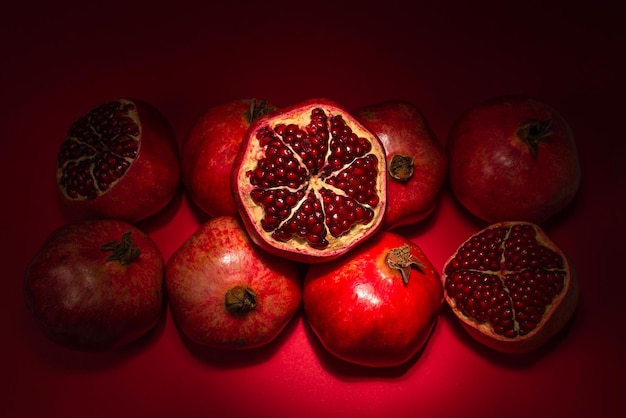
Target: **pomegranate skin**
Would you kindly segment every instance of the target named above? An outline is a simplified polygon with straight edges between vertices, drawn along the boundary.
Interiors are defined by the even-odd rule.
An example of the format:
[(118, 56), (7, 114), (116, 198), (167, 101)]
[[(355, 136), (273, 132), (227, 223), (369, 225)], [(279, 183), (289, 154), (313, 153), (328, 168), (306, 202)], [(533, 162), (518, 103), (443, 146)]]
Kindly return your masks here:
[[(420, 111), (413, 103), (399, 100), (391, 100), (363, 107), (354, 111), (354, 115), (380, 139), (385, 149), (387, 160), (387, 207), (382, 229), (388, 230), (401, 226), (414, 224), (423, 220), (433, 212), (439, 203), (440, 192), (447, 177), (447, 157), (444, 147), (438, 140)], [(400, 157), (411, 158), (413, 173), (407, 179), (404, 172), (393, 173), (394, 160)]]
[[(492, 99), (472, 108), (459, 118), (451, 130), (446, 144), (449, 163), (449, 178), (451, 189), (458, 202), (475, 216), (490, 223), (512, 220), (526, 221), (541, 224), (561, 211), (572, 202), (579, 188), (581, 175), (577, 149), (571, 129), (559, 112), (543, 102), (522, 96), (506, 96)], [(523, 140), (530, 135), (537, 141), (535, 149)], [(527, 129), (520, 129), (526, 123)]]
[[(91, 220), (64, 225), (51, 234), (30, 262), (25, 273), (24, 294), (26, 305), (43, 334), (56, 343), (67, 348), (83, 351), (100, 351), (116, 349), (135, 341), (153, 329), (164, 311), (164, 261), (156, 244), (144, 233), (127, 223), (115, 220)], [(124, 263), (118, 260), (106, 261), (113, 252), (101, 248), (104, 244), (121, 241), (121, 236), (129, 231), (133, 243), (139, 250), (139, 256), (132, 261)]]
[[(507, 229), (520, 226), (530, 228), (534, 231), (537, 242), (556, 254), (564, 262), (561, 267), (551, 269), (564, 272), (563, 288), (551, 301), (546, 307), (537, 326), (526, 334), (508, 338), (495, 332), (490, 323), (477, 321), (473, 318), (463, 313), (463, 309), (447, 289), (446, 283), (459, 267), (459, 262), (455, 260), (463, 245), (445, 263), (443, 269), (442, 280), (444, 287), (446, 303), (451, 309), (469, 335), (483, 345), (497, 351), (509, 354), (525, 354), (536, 350), (542, 347), (557, 335), (571, 319), (575, 313), (579, 298), (578, 277), (574, 267), (568, 258), (545, 233), (538, 225), (527, 222), (514, 222), (495, 223), (469, 237), (464, 244), (488, 230), (503, 228)], [(530, 260), (530, 265), (539, 260), (538, 250), (529, 250), (524, 252), (524, 256)], [(514, 317), (515, 321), (521, 322), (521, 317), (515, 304), (515, 300), (523, 300), (524, 296), (514, 300), (512, 305), (515, 312)], [(475, 266), (466, 266), (461, 268), (477, 272), (484, 270)], [(513, 295), (517, 290), (510, 288), (506, 294)], [(512, 256), (505, 253), (500, 257), (505, 260)], [(476, 262), (480, 262), (481, 255), (474, 255)], [(545, 291), (539, 287), (530, 291)], [(503, 273), (512, 273), (503, 269)], [(537, 268), (542, 268), (540, 263)]]
[[(327, 351), (344, 361), (368, 367), (390, 367), (402, 365), (415, 356), (425, 345), (435, 325), (444, 302), (442, 285), (438, 273), (419, 247), (408, 239), (391, 232), (381, 231), (372, 239), (340, 258), (326, 263), (311, 265), (306, 273), (303, 290), (303, 304), (306, 317), (311, 328)], [(405, 247), (423, 266), (409, 266), (410, 274), (406, 285), (400, 272), (388, 265), (387, 258), (390, 251)]]
[[(234, 217), (224, 216), (211, 219), (201, 226), (171, 257), (166, 268), (166, 283), (171, 311), (182, 334), (196, 344), (214, 348), (238, 350), (255, 348), (269, 344), (277, 337), (299, 309), (301, 302), (301, 283), (300, 270), (296, 264), (267, 254), (252, 244), (239, 219)], [(254, 295), (254, 304), (241, 303), (253, 309), (231, 312), (226, 302), (226, 294), (233, 289), (248, 289)]]
[(93, 218), (105, 218), (122, 220), (133, 224), (160, 212), (174, 197), (180, 184), (180, 167), (178, 145), (174, 132), (166, 118), (152, 105), (139, 99), (121, 99), (133, 102), (137, 109), (141, 131), (140, 146), (138, 154), (124, 175), (112, 188), (93, 199), (73, 199), (68, 197), (61, 187), (57, 187), (62, 205), (73, 220), (83, 220)]
[(199, 208), (211, 217), (226, 216), (238, 216), (237, 210), (230, 186), (230, 177), (235, 157), (241, 146), (245, 134), (252, 120), (277, 108), (265, 101), (252, 99), (237, 99), (211, 107), (200, 117), (183, 141), (181, 154), (182, 180), (190, 197)]
[[(255, 120), (247, 131), (243, 144), (234, 162), (231, 183), (237, 208), (245, 227), (253, 242), (267, 252), (292, 261), (308, 264), (322, 263), (339, 257), (367, 240), (381, 228), (386, 208), (386, 177), (378, 174), (385, 171), (384, 147), (378, 138), (344, 109), (331, 100), (323, 98), (314, 98), (278, 110)], [(279, 228), (268, 232), (261, 223), (266, 220), (268, 214), (262, 204), (254, 201), (252, 194), (257, 187), (252, 185), (250, 180), (258, 170), (255, 164), (266, 157), (266, 152), (260, 144), (257, 134), (272, 131), (272, 136), (277, 134), (273, 131), (277, 125), (295, 125), (301, 128), (311, 121), (312, 113), (320, 108), (326, 116), (342, 116), (355, 137), (364, 138), (370, 142), (371, 149), (356, 159), (363, 160), (373, 156), (377, 176), (370, 182), (358, 182), (376, 191), (376, 204), (367, 208), (373, 214), (369, 222), (351, 224), (351, 229), (338, 236), (327, 235), (332, 242), (322, 249), (314, 247), (296, 232), (290, 231), (295, 239), (274, 239), (271, 232), (276, 232)], [(317, 174), (312, 174), (299, 162), (295, 164), (305, 172), (307, 185), (314, 187), (303, 188), (301, 183), (298, 187), (275, 187), (281, 191), (298, 188), (297, 192), (304, 192), (304, 197), (298, 197), (297, 202), (302, 204), (313, 188), (326, 188), (328, 178), (319, 175), (327, 165), (329, 159), (335, 157), (332, 151), (319, 153), (324, 164)], [(292, 207), (288, 218), (280, 221), (285, 225), (296, 218), (298, 209), (305, 205), (298, 205)], [(328, 217), (325, 211), (328, 207), (324, 202), (324, 213), (314, 221), (323, 220), (316, 225), (328, 229)], [(341, 168), (352, 168), (354, 160)], [(321, 204), (322, 200), (317, 189), (316, 196)], [(339, 173), (335, 171), (331, 173), (339, 178)], [(294, 152), (289, 157), (295, 161)], [(323, 211), (316, 211), (317, 216)], [(368, 206), (364, 203), (361, 208)]]

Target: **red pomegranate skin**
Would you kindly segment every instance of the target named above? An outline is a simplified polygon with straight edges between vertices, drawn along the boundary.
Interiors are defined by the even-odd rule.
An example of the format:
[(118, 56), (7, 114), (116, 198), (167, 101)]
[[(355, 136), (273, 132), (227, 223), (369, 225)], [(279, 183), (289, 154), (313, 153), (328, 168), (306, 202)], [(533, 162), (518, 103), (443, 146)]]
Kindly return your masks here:
[[(387, 207), (382, 229), (388, 230), (401, 226), (414, 224), (423, 220), (433, 212), (439, 203), (440, 192), (447, 177), (447, 158), (445, 150), (434, 134), (420, 110), (412, 103), (400, 100), (391, 100), (363, 107), (354, 111), (354, 115), (380, 139), (385, 149), (387, 161)], [(413, 173), (407, 178), (405, 171), (399, 170), (392, 176), (391, 171), (395, 166), (392, 162), (398, 156), (409, 157), (413, 165)]]
[[(67, 348), (84, 351), (103, 351), (122, 347), (142, 337), (155, 326), (163, 312), (164, 302), (164, 262), (158, 247), (146, 234), (127, 223), (115, 220), (91, 220), (64, 225), (52, 233), (30, 262), (25, 273), (24, 294), (26, 304), (39, 328), (51, 340)], [(121, 241), (123, 234), (129, 231), (132, 242), (139, 251), (137, 258), (129, 262), (127, 247), (119, 260), (107, 260), (114, 252), (100, 248), (106, 243)]]
[(119, 182), (106, 192), (93, 199), (72, 199), (67, 197), (60, 187), (58, 189), (61, 202), (72, 220), (83, 220), (91, 218), (109, 218), (135, 223), (145, 219), (159, 212), (172, 200), (180, 185), (180, 168), (178, 144), (173, 130), (169, 122), (159, 110), (145, 101), (136, 99), (125, 99), (134, 103), (138, 111), (141, 128), (140, 148), (137, 156)]
[[(303, 305), (308, 323), (324, 347), (335, 356), (348, 362), (369, 367), (388, 367), (397, 366), (407, 362), (425, 345), (434, 327), (443, 304), (443, 289), (438, 273), (421, 249), (411, 241), (397, 234), (383, 231), (364, 244), (338, 259), (326, 263), (311, 265), (306, 273), (303, 290)], [(392, 250), (405, 247), (423, 266), (411, 265), (406, 285), (400, 272), (388, 265), (387, 256)]]
[[(492, 99), (475, 106), (459, 118), (451, 130), (447, 144), (450, 186), (457, 200), (472, 214), (489, 223), (514, 220), (541, 223), (556, 215), (572, 202), (579, 188), (581, 175), (577, 149), (571, 129), (559, 112), (550, 106), (538, 100), (521, 96), (507, 96)], [(526, 134), (519, 128), (528, 121), (544, 121), (545, 125), (535, 125), (529, 130), (535, 138), (539, 137), (535, 152), (523, 139)]]
[(194, 203), (203, 211), (212, 217), (225, 216), (237, 216), (237, 210), (230, 186), (230, 177), (235, 157), (241, 145), (244, 136), (252, 120), (260, 115), (275, 110), (277, 107), (263, 100), (247, 99), (236, 99), (211, 107), (199, 118), (183, 141), (181, 155), (182, 179), (188, 194)]
[[(172, 313), (183, 335), (196, 344), (219, 349), (250, 349), (268, 344), (276, 338), (299, 309), (301, 302), (301, 281), (300, 270), (296, 264), (267, 254), (252, 244), (238, 218), (224, 216), (211, 219), (201, 226), (175, 253), (168, 262), (166, 270), (166, 284)], [(256, 307), (248, 311), (230, 313), (225, 302), (225, 294), (238, 287), (250, 289), (256, 295)]]

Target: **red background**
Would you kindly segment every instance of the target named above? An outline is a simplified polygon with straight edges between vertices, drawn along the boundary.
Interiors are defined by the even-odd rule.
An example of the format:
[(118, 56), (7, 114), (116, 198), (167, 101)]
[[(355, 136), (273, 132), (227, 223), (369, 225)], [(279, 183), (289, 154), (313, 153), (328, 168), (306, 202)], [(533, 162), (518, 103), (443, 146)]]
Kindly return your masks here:
[[(348, 7), (329, 2), (300, 7), (286, 2), (280, 9), (269, 2), (227, 2), (227, 6), (175, 3), (81, 2), (57, 1), (45, 6), (24, 2), (4, 10), (0, 25), (2, 49), (0, 118), (2, 128), (0, 174), (3, 195), (1, 325), (2, 333), (0, 417), (220, 417), (225, 416), (342, 417), (416, 416), (425, 417), (622, 417), (626, 416), (623, 324), (625, 284), (622, 263), (625, 251), (624, 192), (626, 184), (622, 60), (625, 39), (621, 14), (594, 1), (592, 5), (548, 2), (437, 2), (437, 6), (403, 6), (392, 1)], [(573, 205), (544, 228), (572, 259), (580, 274), (582, 296), (577, 314), (568, 328), (545, 348), (526, 356), (497, 355), (470, 341), (445, 309), (425, 350), (406, 366), (389, 370), (369, 370), (341, 363), (324, 352), (299, 314), (275, 343), (257, 351), (240, 353), (190, 350), (181, 340), (170, 313), (147, 339), (118, 353), (78, 354), (52, 345), (39, 334), (23, 306), (21, 287), (25, 266), (51, 231), (66, 222), (56, 204), (54, 184), (55, 153), (72, 121), (100, 102), (120, 97), (138, 97), (153, 103), (168, 117), (180, 140), (208, 107), (231, 99), (257, 97), (285, 106), (314, 96), (331, 98), (349, 109), (395, 97), (417, 103), (443, 143), (453, 121), (468, 107), (495, 95), (520, 92), (544, 100), (559, 109), (570, 123), (578, 141), (583, 172), (582, 189)], [(446, 189), (439, 210), (424, 223), (399, 231), (417, 241), (438, 268), (467, 236), (484, 226), (465, 216)], [(205, 219), (191, 206), (182, 190), (165, 211), (139, 225), (158, 243), (166, 259)]]

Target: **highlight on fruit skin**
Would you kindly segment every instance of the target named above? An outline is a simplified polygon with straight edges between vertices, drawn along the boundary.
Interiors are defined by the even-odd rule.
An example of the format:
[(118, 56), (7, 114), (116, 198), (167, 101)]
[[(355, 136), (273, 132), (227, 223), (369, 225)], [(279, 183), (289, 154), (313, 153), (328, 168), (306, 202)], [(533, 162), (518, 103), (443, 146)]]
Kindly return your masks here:
[(303, 291), (303, 305), (307, 322), (323, 347), (334, 356), (347, 362), (368, 367), (396, 367), (407, 363), (425, 347), (438, 320), (439, 314), (444, 304), (443, 286), (438, 272), (421, 248), (406, 237), (387, 231), (381, 231), (365, 243), (339, 258), (325, 263), (310, 265), (304, 278)]
[(234, 165), (231, 179), (234, 197), (245, 226), (254, 242), (268, 252), (299, 262), (318, 263), (338, 257), (367, 239), (381, 227), (386, 209), (386, 165), (384, 149), (379, 139), (339, 105), (327, 99), (312, 99), (292, 106), (279, 109), (254, 121), (248, 130)]
[(538, 349), (560, 332), (573, 316), (579, 297), (578, 279), (575, 270), (566, 256), (537, 225), (527, 222), (503, 222), (493, 224), (469, 237), (445, 263), (442, 274), (446, 302), (467, 332), (480, 343), (497, 351), (522, 354)]

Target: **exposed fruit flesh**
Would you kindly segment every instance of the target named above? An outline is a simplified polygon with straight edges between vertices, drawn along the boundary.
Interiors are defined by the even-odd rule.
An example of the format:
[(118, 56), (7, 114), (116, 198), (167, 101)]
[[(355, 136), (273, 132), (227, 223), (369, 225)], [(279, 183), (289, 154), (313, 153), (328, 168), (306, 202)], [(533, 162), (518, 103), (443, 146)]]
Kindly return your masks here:
[(268, 122), (257, 129), (247, 149), (247, 155), (251, 156), (239, 171), (239, 188), (250, 190), (241, 197), (253, 217), (258, 220), (261, 230), (266, 234), (265, 238), (277, 243), (285, 243), (321, 251), (338, 246), (347, 235), (368, 229), (383, 215), (385, 198), (385, 164), (382, 146), (376, 137), (337, 110), (319, 105), (277, 117), (271, 117)]
[(444, 286), (448, 297), (454, 301), (457, 310), (467, 317), (479, 324), (488, 324), (493, 333), (509, 338), (514, 338), (526, 335), (536, 329), (544, 318), (546, 312), (563, 291), (568, 272), (563, 256), (543, 240), (542, 236), (528, 223), (511, 223), (489, 228), (474, 236), (459, 248), (456, 254), (446, 265), (444, 272), (446, 278)]
[(108, 190), (125, 174), (139, 153), (141, 131), (136, 107), (133, 102), (126, 100), (118, 100), (103, 104), (92, 110), (75, 122), (70, 128), (66, 139), (61, 145), (57, 159), (57, 174), (59, 183), (66, 196), (70, 199), (94, 199)]

